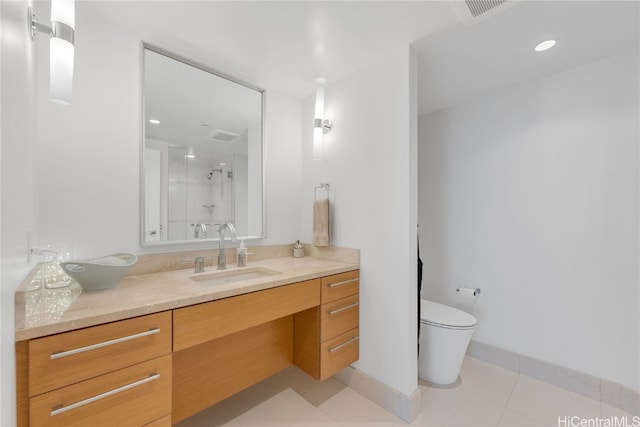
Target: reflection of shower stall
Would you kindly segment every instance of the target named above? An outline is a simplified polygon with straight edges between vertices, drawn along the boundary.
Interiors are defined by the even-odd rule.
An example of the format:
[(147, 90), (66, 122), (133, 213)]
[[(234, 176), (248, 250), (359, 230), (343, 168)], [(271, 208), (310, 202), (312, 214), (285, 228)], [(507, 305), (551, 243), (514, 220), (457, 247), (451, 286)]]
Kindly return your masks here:
[(183, 152), (170, 158), (169, 167), (169, 209), (168, 216), (169, 240), (187, 240), (216, 237), (215, 231), (220, 224), (234, 221), (234, 200), (233, 159), (213, 159), (200, 156), (194, 157), (186, 157)]
[(212, 204), (203, 204), (203, 207), (210, 209), (212, 223), (217, 226), (229, 222), (234, 222), (234, 200), (233, 196), (234, 192), (233, 167), (233, 162), (231, 158), (219, 163), (220, 168), (214, 168), (208, 173), (207, 178), (211, 183), (211, 188), (208, 192), (212, 200)]
[(214, 174), (218, 174), (219, 177), (219, 181), (220, 199), (224, 199), (224, 193), (223, 176), (224, 172), (222, 168), (218, 168), (216, 169), (212, 169), (209, 173), (207, 177), (207, 179), (212, 180), (213, 182)]

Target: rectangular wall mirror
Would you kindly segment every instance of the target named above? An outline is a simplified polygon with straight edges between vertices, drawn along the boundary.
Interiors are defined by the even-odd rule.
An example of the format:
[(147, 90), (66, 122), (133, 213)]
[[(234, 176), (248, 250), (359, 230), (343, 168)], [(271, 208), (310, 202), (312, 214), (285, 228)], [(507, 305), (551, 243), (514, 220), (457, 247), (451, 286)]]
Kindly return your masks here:
[(200, 240), (217, 240), (219, 225), (232, 222), (239, 238), (264, 238), (265, 224), (264, 158), (263, 149), (264, 91), (149, 45), (143, 45), (143, 118), (141, 192), (141, 241), (143, 246), (194, 242)]

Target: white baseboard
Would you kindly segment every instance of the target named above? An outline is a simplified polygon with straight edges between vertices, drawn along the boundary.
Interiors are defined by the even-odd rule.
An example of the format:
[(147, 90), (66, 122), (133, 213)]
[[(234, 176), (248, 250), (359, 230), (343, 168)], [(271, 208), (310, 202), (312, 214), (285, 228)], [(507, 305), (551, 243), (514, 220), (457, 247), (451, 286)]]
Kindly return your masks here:
[(421, 407), (421, 395), (419, 387), (409, 396), (403, 394), (391, 387), (363, 373), (352, 367), (347, 367), (336, 374), (334, 378), (365, 397), (407, 422), (410, 423), (417, 418), (420, 413)]
[(486, 344), (475, 341), (471, 341), (466, 354), (472, 357), (559, 387), (596, 400), (623, 410), (633, 415), (640, 415), (640, 393), (619, 384), (568, 368), (557, 365)]
[[(633, 415), (640, 415), (640, 393), (619, 384), (587, 374), (486, 344), (472, 341), (467, 350), (467, 355), (501, 367), (565, 389), (621, 409)], [(421, 396), (419, 387), (409, 396), (403, 394), (393, 388), (366, 374), (352, 367), (347, 367), (336, 374), (334, 378), (408, 423), (414, 421), (421, 412)]]

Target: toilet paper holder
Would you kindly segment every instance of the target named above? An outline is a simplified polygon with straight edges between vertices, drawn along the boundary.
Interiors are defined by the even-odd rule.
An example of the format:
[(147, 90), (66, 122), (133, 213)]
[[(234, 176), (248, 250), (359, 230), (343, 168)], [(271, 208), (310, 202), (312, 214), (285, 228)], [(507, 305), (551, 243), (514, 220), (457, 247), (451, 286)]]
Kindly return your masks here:
[(461, 287), (463, 288), (457, 288), (456, 290), (460, 295), (465, 296), (475, 296), (481, 293), (481, 289), (479, 288), (474, 288), (476, 289)]

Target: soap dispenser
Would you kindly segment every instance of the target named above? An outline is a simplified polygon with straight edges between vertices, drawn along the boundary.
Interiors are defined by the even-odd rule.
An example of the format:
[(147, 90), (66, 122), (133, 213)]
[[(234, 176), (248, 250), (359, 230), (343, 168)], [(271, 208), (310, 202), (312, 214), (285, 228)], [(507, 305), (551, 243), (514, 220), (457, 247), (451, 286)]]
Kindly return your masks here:
[(245, 246), (243, 238), (240, 242), (240, 246), (237, 250), (237, 267), (245, 267), (247, 264), (247, 249)]

